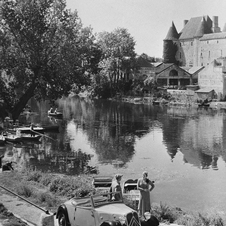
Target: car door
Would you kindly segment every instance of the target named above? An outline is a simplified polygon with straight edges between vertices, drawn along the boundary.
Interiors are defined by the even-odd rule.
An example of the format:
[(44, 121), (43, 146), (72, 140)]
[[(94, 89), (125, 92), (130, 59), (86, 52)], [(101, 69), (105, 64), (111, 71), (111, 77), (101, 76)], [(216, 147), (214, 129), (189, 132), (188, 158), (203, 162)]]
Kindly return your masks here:
[(72, 225), (75, 226), (95, 226), (95, 221), (94, 212), (93, 208), (87, 207), (89, 208), (85, 207), (81, 207), (79, 206), (75, 208), (74, 218), (73, 221)]

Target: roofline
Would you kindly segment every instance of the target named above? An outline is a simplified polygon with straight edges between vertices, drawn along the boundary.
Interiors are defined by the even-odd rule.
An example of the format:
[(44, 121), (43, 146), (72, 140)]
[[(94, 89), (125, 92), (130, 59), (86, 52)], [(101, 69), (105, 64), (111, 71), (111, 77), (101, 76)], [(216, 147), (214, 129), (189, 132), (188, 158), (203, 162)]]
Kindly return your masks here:
[(161, 73), (170, 67), (175, 65), (175, 66), (179, 68), (179, 69), (183, 71), (189, 75), (193, 75), (179, 66), (176, 65), (177, 64), (172, 63), (172, 64), (165, 68), (163, 70), (156, 74), (157, 75)]

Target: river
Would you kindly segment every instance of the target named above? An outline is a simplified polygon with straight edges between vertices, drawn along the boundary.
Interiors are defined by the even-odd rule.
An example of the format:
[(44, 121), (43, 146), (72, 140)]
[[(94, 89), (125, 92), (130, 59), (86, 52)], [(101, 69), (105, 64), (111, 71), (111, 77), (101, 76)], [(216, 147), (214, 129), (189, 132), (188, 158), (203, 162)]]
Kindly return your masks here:
[(21, 167), (30, 167), (48, 172), (67, 174), (72, 175), (84, 173), (91, 173), (95, 175), (113, 175), (117, 173), (123, 173), (123, 181), (130, 178), (135, 179), (141, 177), (143, 170), (148, 171), (150, 179), (155, 180), (155, 188), (151, 193), (152, 202), (160, 203), (181, 208), (185, 210), (204, 211), (225, 214), (226, 206), (226, 163), (226, 112), (209, 109), (159, 106), (144, 104), (121, 103), (114, 101), (90, 100), (74, 97), (72, 98), (64, 98), (58, 101), (58, 107), (63, 113), (63, 120), (57, 120), (46, 115), (50, 105), (45, 103), (37, 104), (31, 103), (33, 114), (28, 114), (21, 117), (22, 121), (44, 124), (58, 124), (60, 128), (60, 133), (46, 133), (41, 142), (15, 146), (9, 145), (0, 148), (0, 152), (5, 153), (5, 159), (13, 159)]

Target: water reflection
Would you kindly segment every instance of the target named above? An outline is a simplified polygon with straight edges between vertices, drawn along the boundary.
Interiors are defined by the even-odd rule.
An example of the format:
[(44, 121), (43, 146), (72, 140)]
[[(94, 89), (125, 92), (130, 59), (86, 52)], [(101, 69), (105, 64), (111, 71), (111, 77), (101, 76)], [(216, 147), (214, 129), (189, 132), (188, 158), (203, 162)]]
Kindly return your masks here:
[[(32, 102), (32, 114), (20, 117), (22, 122), (33, 123), (44, 125), (59, 125), (60, 129), (60, 133), (49, 133), (44, 135), (41, 143), (26, 144), (18, 148), (10, 146), (0, 150), (6, 154), (10, 152), (20, 153), (20, 158), (15, 157), (19, 164), (28, 166), (46, 171), (69, 174), (90, 173), (101, 173), (98, 168), (98, 164), (109, 165), (116, 169), (124, 168), (128, 168), (129, 163), (133, 162), (138, 150), (136, 150), (136, 141), (157, 131), (162, 134), (162, 142), (169, 157), (169, 161), (173, 162), (178, 155), (183, 154), (182, 161), (200, 169), (209, 169), (218, 170), (218, 158), (226, 160), (225, 149), (225, 122), (226, 118), (224, 113), (205, 109), (189, 108), (172, 108), (164, 106), (158, 106), (124, 103), (110, 101), (82, 99), (74, 97), (59, 100), (59, 108), (63, 113), (63, 119), (61, 120), (46, 116), (49, 108), (48, 103), (38, 103)], [(155, 140), (153, 146), (160, 145), (159, 141)], [(79, 140), (84, 139), (81, 144)]]

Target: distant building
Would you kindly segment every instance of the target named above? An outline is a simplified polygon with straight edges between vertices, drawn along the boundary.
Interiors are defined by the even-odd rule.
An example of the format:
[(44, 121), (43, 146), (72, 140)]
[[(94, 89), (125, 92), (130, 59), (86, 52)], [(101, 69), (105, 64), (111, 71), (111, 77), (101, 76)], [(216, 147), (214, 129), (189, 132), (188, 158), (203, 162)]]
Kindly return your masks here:
[[(181, 81), (189, 85), (193, 84), (197, 82), (200, 88), (213, 88), (220, 98), (225, 98), (226, 92), (225, 76), (226, 72), (225, 68), (226, 64), (226, 26), (224, 27), (222, 32), (218, 24), (218, 17), (214, 16), (212, 21), (208, 16), (202, 16), (193, 18), (184, 21), (184, 27), (179, 34), (173, 22), (167, 33), (166, 38), (162, 41), (164, 42), (163, 49), (163, 61), (165, 65), (172, 64), (176, 65), (172, 69), (167, 71), (168, 75), (167, 85), (171, 85), (169, 81), (173, 81), (173, 85), (180, 85)], [(172, 70), (176, 70), (178, 73), (174, 72), (174, 82), (172, 79)], [(157, 78), (162, 80), (161, 73)], [(187, 72), (180, 76), (183, 70)], [(187, 83), (190, 75), (190, 84)], [(178, 80), (175, 79), (178, 74)], [(167, 77), (165, 71), (165, 79)]]

